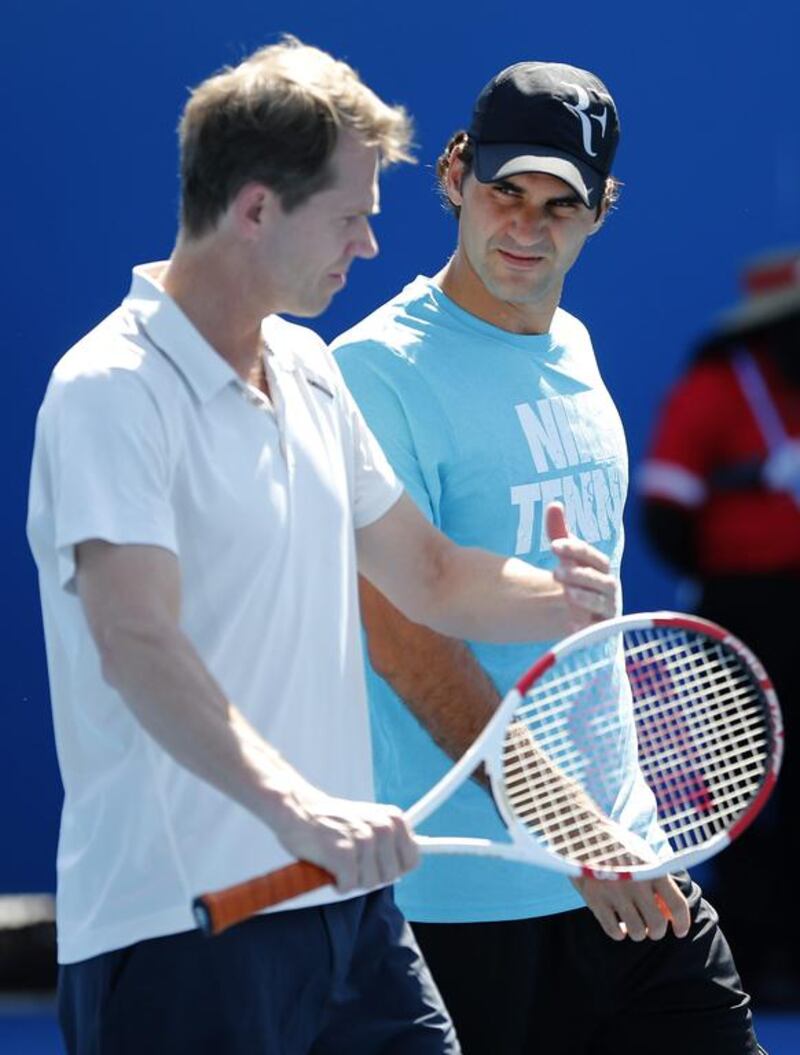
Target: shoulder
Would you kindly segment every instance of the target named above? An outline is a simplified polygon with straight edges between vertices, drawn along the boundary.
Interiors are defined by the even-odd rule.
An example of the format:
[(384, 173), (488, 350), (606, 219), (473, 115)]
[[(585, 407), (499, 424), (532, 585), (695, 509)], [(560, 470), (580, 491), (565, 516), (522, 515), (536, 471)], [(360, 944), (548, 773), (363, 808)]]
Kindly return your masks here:
[(558, 343), (566, 346), (592, 348), (592, 342), (588, 329), (582, 321), (563, 308), (557, 307), (551, 327), (551, 332)]
[(174, 400), (182, 387), (180, 380), (165, 358), (143, 339), (130, 312), (122, 305), (67, 351), (53, 369), (42, 409), (64, 405), (92, 407), (106, 416), (113, 415), (123, 403), (128, 410), (137, 400), (145, 404), (155, 405)]
[(394, 297), (379, 307), (354, 326), (337, 337), (331, 344), (331, 350), (344, 373), (364, 367), (386, 370), (415, 364), (429, 334), (428, 316), (431, 308), (429, 280), (419, 276)]

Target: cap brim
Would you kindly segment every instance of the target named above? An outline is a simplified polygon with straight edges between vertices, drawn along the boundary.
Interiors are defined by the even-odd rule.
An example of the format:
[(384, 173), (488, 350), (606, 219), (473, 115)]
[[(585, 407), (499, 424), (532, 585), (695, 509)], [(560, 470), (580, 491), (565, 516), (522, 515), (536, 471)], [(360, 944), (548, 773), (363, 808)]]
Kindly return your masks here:
[(781, 319), (800, 312), (800, 285), (788, 289), (757, 295), (718, 317), (716, 331), (721, 336), (734, 336), (742, 332), (768, 325)]
[(606, 177), (597, 171), (579, 162), (572, 156), (550, 149), (533, 147), (529, 144), (487, 143), (475, 142), (474, 171), (476, 178), (481, 182), (490, 182), (530, 172), (544, 173), (562, 179), (578, 194), (587, 207), (595, 208), (601, 199)]
[(800, 321), (800, 287), (759, 295), (718, 316), (714, 326), (698, 342), (696, 347), (698, 355), (710, 354), (716, 351), (729, 349), (731, 345), (757, 338), (760, 333), (768, 331), (771, 327), (796, 318)]

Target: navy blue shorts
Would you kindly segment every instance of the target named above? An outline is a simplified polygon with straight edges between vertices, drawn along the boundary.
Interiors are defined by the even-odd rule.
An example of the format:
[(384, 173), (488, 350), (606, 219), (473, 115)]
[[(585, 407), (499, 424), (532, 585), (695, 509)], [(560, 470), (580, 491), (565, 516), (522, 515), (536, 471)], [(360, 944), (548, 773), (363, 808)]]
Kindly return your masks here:
[(324, 1055), (459, 1055), (460, 1051), (450, 1019), (409, 929), (387, 889), (331, 905), (258, 916), (209, 940), (196, 931), (153, 939), (60, 968), (59, 1018), (69, 1055)]
[(684, 873), (677, 878), (693, 910), (690, 934), (679, 940), (670, 933), (660, 941), (616, 942), (607, 937), (588, 908), (545, 917), (501, 922), (454, 924), (412, 924), (421, 948), (451, 1012), (465, 1055), (524, 1055), (554, 1053), (561, 1055), (756, 1055), (761, 1052), (754, 1035), (749, 1004), (713, 908), (701, 896), (700, 888)]

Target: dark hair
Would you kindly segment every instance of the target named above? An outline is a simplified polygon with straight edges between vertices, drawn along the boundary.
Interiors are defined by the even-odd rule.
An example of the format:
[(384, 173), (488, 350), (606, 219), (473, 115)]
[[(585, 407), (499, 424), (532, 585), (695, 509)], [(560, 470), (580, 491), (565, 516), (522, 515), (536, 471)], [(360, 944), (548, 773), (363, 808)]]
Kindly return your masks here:
[[(452, 202), (447, 192), (447, 177), (453, 157), (458, 157), (462, 164), (465, 176), (472, 171), (474, 160), (474, 143), (466, 131), (462, 130), (457, 132), (451, 137), (436, 163), (436, 174), (439, 193), (445, 207), (453, 212), (457, 219), (460, 215), (460, 207)], [(598, 218), (603, 210), (607, 213), (613, 209), (618, 201), (622, 185), (612, 174), (606, 178), (603, 196), (597, 208)]]
[(447, 179), (451, 163), (454, 157), (458, 157), (463, 165), (464, 176), (472, 171), (474, 159), (474, 145), (467, 132), (462, 130), (453, 134), (436, 162), (436, 172), (438, 191), (444, 207), (453, 212), (457, 219), (460, 215), (460, 207), (452, 202), (447, 192)]
[(360, 81), (353, 68), (325, 53), (287, 36), (280, 43), (260, 49), (234, 69), (229, 67), (200, 84), (192, 93), (180, 121), (181, 169), (181, 223), (186, 236), (197, 237), (212, 229), (242, 186), (253, 180), (275, 191), (285, 211), (290, 211), (330, 184), (334, 176), (330, 164), (341, 127), (353, 131), (365, 144), (379, 147), (382, 165), (410, 158), (411, 122), (403, 108), (389, 106)]

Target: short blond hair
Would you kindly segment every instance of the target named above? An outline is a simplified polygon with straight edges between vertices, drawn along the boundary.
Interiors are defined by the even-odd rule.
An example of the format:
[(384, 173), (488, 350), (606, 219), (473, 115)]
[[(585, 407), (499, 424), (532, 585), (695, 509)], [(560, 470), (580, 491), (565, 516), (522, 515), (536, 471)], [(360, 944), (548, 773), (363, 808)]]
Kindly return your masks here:
[(353, 132), (365, 145), (378, 147), (382, 165), (411, 160), (411, 120), (403, 107), (387, 105), (360, 80), (356, 72), (347, 64), (290, 36), (257, 51), (235, 67), (227, 67), (195, 88), (182, 114), (179, 129), (181, 156), (181, 226), (188, 237), (198, 237), (214, 227), (240, 188), (253, 180), (274, 190), (287, 213), (330, 184), (334, 176), (330, 161), (342, 129)]

